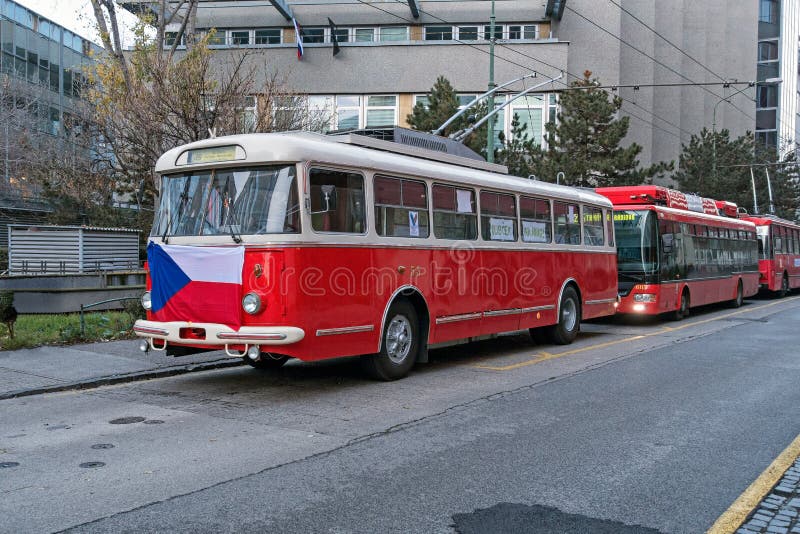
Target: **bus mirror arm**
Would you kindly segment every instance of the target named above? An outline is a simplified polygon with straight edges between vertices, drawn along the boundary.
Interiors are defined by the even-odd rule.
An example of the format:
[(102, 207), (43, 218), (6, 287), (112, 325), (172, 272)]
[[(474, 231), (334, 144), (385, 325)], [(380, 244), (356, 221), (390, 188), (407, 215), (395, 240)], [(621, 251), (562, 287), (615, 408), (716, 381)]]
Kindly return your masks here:
[(320, 200), (322, 205), (324, 205), (324, 209), (319, 211), (312, 211), (311, 214), (326, 213), (326, 212), (335, 211), (337, 206), (337, 194), (335, 185), (321, 185), (321, 193)]

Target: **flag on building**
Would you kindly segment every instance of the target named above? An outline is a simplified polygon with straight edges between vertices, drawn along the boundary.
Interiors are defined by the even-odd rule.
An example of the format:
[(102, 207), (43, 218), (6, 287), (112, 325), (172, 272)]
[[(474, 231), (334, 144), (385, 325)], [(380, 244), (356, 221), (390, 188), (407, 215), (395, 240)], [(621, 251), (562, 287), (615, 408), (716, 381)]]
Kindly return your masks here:
[(304, 51), (303, 49), (302, 34), (301, 30), (295, 18), (292, 18), (293, 21), (295, 32), (297, 47), (297, 54), (298, 60), (302, 60), (303, 55)]
[(151, 293), (153, 319), (159, 321), (186, 321), (224, 324), (237, 330), (241, 323), (241, 296), (244, 247), (204, 247), (173, 245), (160, 245), (150, 241), (147, 248), (148, 267), (152, 284)]
[(329, 17), (328, 19), (331, 35), (331, 39), (333, 46), (333, 56), (336, 56), (340, 51), (340, 49), (336, 35), (336, 28), (334, 23)]

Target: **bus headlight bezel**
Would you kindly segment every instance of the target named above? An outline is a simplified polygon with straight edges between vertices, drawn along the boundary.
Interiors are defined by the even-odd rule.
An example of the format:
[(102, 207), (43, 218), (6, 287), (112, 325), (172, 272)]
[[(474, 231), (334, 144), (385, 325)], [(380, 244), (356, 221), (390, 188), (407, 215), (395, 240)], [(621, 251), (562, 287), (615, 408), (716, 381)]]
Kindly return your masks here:
[(251, 315), (257, 314), (262, 308), (262, 304), (260, 296), (256, 293), (250, 292), (245, 295), (242, 299), (242, 307), (245, 312)]

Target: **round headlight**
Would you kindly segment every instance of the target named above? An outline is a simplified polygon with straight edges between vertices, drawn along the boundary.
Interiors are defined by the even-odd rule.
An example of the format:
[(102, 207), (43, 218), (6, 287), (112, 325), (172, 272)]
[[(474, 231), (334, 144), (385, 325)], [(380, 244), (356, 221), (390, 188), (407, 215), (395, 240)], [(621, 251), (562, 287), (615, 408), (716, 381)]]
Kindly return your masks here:
[(150, 291), (146, 291), (141, 297), (141, 302), (142, 306), (145, 310), (149, 310), (152, 308), (151, 293)]
[(257, 294), (253, 293), (248, 293), (243, 297), (242, 302), (242, 306), (245, 312), (252, 315), (258, 313), (261, 308), (261, 299)]

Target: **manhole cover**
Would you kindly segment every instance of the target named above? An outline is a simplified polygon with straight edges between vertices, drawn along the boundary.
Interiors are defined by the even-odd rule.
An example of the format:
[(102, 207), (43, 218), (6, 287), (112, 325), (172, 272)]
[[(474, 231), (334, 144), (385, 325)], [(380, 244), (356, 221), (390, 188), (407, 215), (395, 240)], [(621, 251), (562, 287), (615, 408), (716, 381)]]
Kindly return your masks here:
[(109, 449), (114, 448), (114, 445), (109, 443), (102, 443), (98, 444), (95, 444), (90, 447), (93, 449)]
[(133, 417), (126, 417), (115, 419), (108, 422), (111, 424), (128, 424), (137, 423), (145, 421), (144, 417), (135, 416)]
[(97, 468), (105, 466), (105, 462), (87, 462), (79, 464), (79, 467), (84, 468)]
[(144, 424), (161, 424), (165, 422), (162, 420), (158, 420), (154, 419), (152, 420), (148, 420), (144, 421)]
[(16, 467), (20, 465), (18, 462), (0, 462), (0, 468), (9, 468)]

